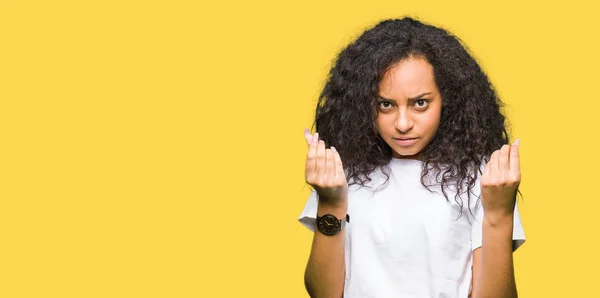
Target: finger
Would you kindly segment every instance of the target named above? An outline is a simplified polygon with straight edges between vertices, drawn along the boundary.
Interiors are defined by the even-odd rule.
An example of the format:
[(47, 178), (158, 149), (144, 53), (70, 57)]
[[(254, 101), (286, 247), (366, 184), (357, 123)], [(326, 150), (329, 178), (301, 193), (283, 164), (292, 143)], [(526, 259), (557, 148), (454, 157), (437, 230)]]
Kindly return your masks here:
[(313, 138), (312, 134), (310, 132), (307, 128), (305, 128), (304, 133), (305, 138), (308, 146), (310, 146), (311, 143)]
[(323, 178), (326, 172), (326, 159), (325, 144), (323, 140), (319, 140), (318, 145), (317, 151), (316, 172), (317, 183), (321, 183), (324, 181)]
[[(515, 144), (514, 143), (511, 147), (510, 164), (510, 173), (516, 175), (513, 177), (518, 177), (519, 179), (517, 180), (520, 180), (520, 163), (519, 150), (519, 146)], [(517, 143), (518, 145), (518, 142), (514, 142)]]
[(510, 145), (505, 144), (501, 147), (500, 152), (498, 158), (498, 166), (499, 170), (505, 173), (509, 173), (510, 169), (509, 158), (510, 160), (510, 149), (511, 149)]
[(331, 149), (326, 149), (326, 169), (325, 180), (329, 183), (333, 181), (334, 181), (335, 175), (335, 164), (333, 156), (333, 153)]
[(342, 177), (345, 179), (345, 175), (342, 162), (339, 153), (336, 148), (332, 146), (331, 149), (333, 151), (334, 155), (335, 168), (336, 172), (335, 173), (335, 177), (336, 181)]
[(490, 165), (489, 163), (490, 168), (489, 170), (491, 175), (498, 172), (498, 164), (499, 166), (498, 160), (499, 150), (497, 150), (493, 152), (490, 159)]
[(318, 142), (318, 133), (315, 133), (309, 145), (309, 149), (307, 154), (306, 169), (305, 167), (306, 178), (307, 182), (314, 182), (313, 180), (316, 173), (317, 154)]
[(482, 177), (487, 177), (485, 178), (489, 177), (490, 173), (490, 167), (491, 169), (490, 163), (492, 162), (490, 157), (490, 159), (486, 164), (484, 167), (484, 168), (483, 172)]

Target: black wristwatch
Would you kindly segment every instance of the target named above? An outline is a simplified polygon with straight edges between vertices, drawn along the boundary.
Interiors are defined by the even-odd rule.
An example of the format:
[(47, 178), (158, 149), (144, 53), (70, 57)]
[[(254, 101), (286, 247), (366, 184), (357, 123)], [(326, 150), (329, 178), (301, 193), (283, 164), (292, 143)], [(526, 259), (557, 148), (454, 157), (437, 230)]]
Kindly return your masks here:
[(348, 214), (346, 215), (344, 219), (339, 219), (331, 214), (326, 214), (320, 217), (317, 217), (316, 224), (318, 231), (326, 235), (331, 236), (336, 234), (344, 229), (346, 223), (349, 223), (350, 218)]

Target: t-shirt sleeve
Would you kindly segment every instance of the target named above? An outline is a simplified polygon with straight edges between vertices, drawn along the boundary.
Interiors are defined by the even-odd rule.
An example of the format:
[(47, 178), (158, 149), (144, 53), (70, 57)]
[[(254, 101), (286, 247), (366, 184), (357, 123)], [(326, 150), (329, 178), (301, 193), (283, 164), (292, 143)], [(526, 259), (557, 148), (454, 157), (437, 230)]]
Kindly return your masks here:
[(302, 211), (298, 219), (300, 223), (307, 227), (309, 229), (314, 232), (316, 221), (318, 202), (317, 195), (316, 191), (313, 190), (308, 199), (303, 210)]
[[(474, 212), (475, 219), (472, 224), (471, 233), (472, 246), (472, 250), (482, 246), (482, 241), (483, 231), (482, 229), (484, 214), (483, 208), (481, 204), (481, 200), (478, 200)], [(519, 247), (525, 242), (525, 236), (519, 212), (518, 206), (516, 203), (515, 206), (513, 224), (513, 233), (512, 237), (513, 241), (513, 252)]]

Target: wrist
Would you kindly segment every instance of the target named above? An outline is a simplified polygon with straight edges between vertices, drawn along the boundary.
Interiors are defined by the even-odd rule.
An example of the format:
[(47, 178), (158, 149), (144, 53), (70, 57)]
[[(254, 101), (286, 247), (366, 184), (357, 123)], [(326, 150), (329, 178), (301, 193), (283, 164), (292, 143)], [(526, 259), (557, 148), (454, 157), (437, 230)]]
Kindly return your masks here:
[(331, 214), (335, 216), (340, 219), (345, 217), (347, 213), (348, 207), (347, 200), (344, 200), (334, 205), (332, 204), (319, 201), (317, 211), (317, 216), (322, 216), (326, 214)]
[(347, 199), (348, 195), (344, 192), (335, 196), (330, 196), (324, 195), (317, 193), (317, 198), (319, 206), (322, 206), (326, 208), (330, 208), (332, 209), (339, 208), (343, 208), (347, 207)]
[(499, 213), (488, 212), (490, 213), (484, 213), (483, 225), (494, 228), (504, 228), (512, 230), (514, 217), (514, 212), (503, 213), (497, 212)]

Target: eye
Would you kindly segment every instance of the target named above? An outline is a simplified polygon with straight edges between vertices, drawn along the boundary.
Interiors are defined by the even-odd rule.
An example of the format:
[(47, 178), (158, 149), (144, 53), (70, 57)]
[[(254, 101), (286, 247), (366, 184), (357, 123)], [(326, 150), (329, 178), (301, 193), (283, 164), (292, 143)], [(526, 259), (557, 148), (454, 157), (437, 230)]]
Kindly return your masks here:
[(383, 108), (384, 109), (390, 109), (388, 108), (392, 107), (392, 103), (387, 101), (383, 101), (379, 102), (379, 107)]
[(415, 102), (416, 106), (419, 108), (426, 108), (428, 106), (429, 102), (429, 101), (421, 99), (420, 99), (416, 101)]

